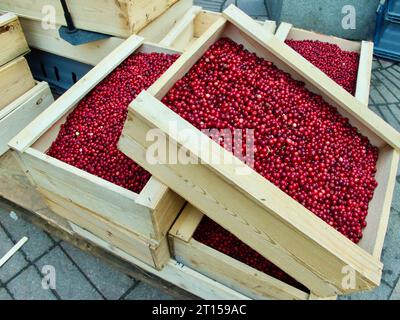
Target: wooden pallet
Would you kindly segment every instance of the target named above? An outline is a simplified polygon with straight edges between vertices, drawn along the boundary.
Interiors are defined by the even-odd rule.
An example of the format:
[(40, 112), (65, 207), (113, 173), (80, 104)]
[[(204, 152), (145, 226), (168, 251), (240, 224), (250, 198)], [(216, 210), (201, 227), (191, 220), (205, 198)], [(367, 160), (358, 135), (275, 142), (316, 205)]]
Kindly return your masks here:
[(1, 14), (0, 12), (0, 66), (1, 66), (28, 52), (29, 50), (28, 45), (25, 38), (19, 21), (16, 15), (11, 13)]
[[(20, 17), (20, 21), (28, 43), (30, 47), (51, 53), (90, 65), (96, 65), (122, 43), (126, 39), (121, 37), (110, 37), (110, 38), (76, 46), (72, 45), (61, 38), (58, 31), (60, 26), (56, 25), (54, 29), (43, 29), (41, 21)], [(158, 43), (163, 37), (177, 22), (192, 5), (193, 0), (179, 0), (160, 16), (145, 27), (145, 28), (138, 32), (138, 35), (144, 37), (147, 42)]]
[(360, 58), (358, 70), (356, 90), (355, 97), (361, 102), (368, 106), (370, 86), (374, 43), (369, 41), (351, 41), (332, 36), (325, 35), (311, 31), (293, 27), (291, 24), (282, 22), (276, 31), (276, 37), (283, 41), (288, 40), (317, 40), (323, 42), (335, 44), (339, 46), (342, 50), (360, 53)]
[[(121, 150), (208, 216), (289, 274), (319, 296), (325, 297), (371, 289), (379, 285), (382, 271), (380, 255), (393, 193), (395, 175), (399, 156), (400, 134), (322, 72), (275, 37), (262, 32), (263, 28), (234, 6), (230, 6), (219, 20), (187, 51), (175, 63), (148, 91), (139, 95), (129, 108), (128, 118), (119, 145)], [(291, 74), (293, 78), (304, 81), (308, 89), (320, 95), (329, 103), (334, 106), (375, 145), (380, 148), (380, 157), (377, 165), (378, 171), (376, 177), (379, 185), (371, 202), (363, 241), (356, 245), (254, 171), (244, 176), (235, 174), (237, 169), (247, 169), (244, 164), (218, 145), (214, 145), (222, 159), (227, 159), (229, 164), (208, 164), (198, 145), (209, 145), (211, 140), (159, 101), (178, 80), (182, 77), (214, 42), (222, 36), (227, 36), (264, 58), (273, 62), (279, 68)], [(179, 148), (183, 146), (204, 163), (191, 165), (149, 164), (145, 160), (145, 149), (152, 143), (145, 140), (145, 132), (157, 127), (169, 138), (169, 142)], [(344, 266), (350, 266), (355, 270), (356, 288), (342, 288), (343, 271)], [(168, 132), (170, 122), (177, 124), (179, 133), (183, 129), (191, 132), (194, 143), (184, 141), (174, 132)]]
[[(162, 14), (171, 6), (179, 0), (131, 1), (133, 0), (104, 0), (102, 1), (90, 0), (83, 1), (79, 0), (70, 0), (67, 4), (77, 28), (112, 35), (119, 37), (126, 38), (133, 34), (137, 33)], [(13, 12), (20, 16), (34, 20), (41, 21), (53, 12), (51, 8), (55, 9), (55, 23), (58, 25), (66, 25), (66, 23), (60, 1), (56, 0), (39, 0), (34, 2), (26, 0), (2, 0), (0, 3), (0, 10)]]
[(26, 148), (22, 148), (19, 157), (22, 164), (36, 188), (43, 197), (49, 208), (59, 215), (90, 231), (97, 236), (154, 267), (161, 269), (169, 258), (169, 253), (166, 238), (169, 229), (184, 204), (184, 200), (154, 178), (150, 179), (139, 195), (49, 156), (45, 153), (57, 136), (61, 125), (83, 97), (88, 93), (123, 61), (134, 52), (155, 52), (176, 53), (176, 51), (150, 44), (144, 44), (143, 38), (136, 36), (131, 36), (89, 72), (19, 134), (11, 145), (21, 147), (26, 141), (27, 137), (32, 143)]

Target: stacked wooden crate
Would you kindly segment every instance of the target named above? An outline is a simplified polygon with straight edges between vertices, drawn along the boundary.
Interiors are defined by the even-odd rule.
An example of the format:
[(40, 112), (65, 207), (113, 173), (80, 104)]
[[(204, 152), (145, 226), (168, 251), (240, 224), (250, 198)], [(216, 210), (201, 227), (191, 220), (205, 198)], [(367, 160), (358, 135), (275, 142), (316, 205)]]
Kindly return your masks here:
[(24, 207), (32, 208), (33, 202), (38, 207), (42, 208), (43, 204), (40, 198), (30, 185), (28, 180), (24, 173), (13, 157), (8, 145), (9, 140), (12, 138), (49, 105), (53, 100), (49, 87), (45, 82), (38, 83), (34, 81), (31, 72), (24, 56), (29, 50), (23, 31), (16, 15), (9, 13), (0, 15), (0, 196), (12, 201)]
[[(68, 1), (67, 3), (76, 27), (85, 30), (107, 34), (109, 38), (79, 45), (72, 45), (60, 37), (59, 28), (65, 24), (62, 7), (59, 0), (45, 1), (36, 1), (33, 6), (30, 1), (21, 0), (17, 1), (1, 1), (0, 10), (11, 11), (18, 15), (28, 43), (30, 47), (61, 56), (90, 65), (95, 65), (110, 53), (132, 34), (140, 35), (150, 42), (158, 43), (177, 22), (193, 5), (193, 0), (154, 1), (147, 3), (137, 3), (133, 1), (102, 1), (100, 5), (97, 1)], [(54, 25), (49, 25), (50, 20), (41, 21), (47, 14), (51, 14), (51, 11), (43, 13), (42, 8), (47, 9), (50, 5), (55, 9), (56, 17)]]
[[(382, 270), (380, 255), (386, 230), (398, 159), (399, 135), (365, 107), (365, 89), (358, 96), (360, 103), (321, 72), (266, 30), (271, 28), (271, 22), (261, 26), (234, 7), (228, 8), (223, 15), (206, 13), (194, 6), (160, 41), (165, 45), (185, 51), (181, 56), (147, 92), (142, 93), (132, 104), (120, 143), (121, 150), (154, 175), (140, 194), (133, 193), (46, 155), (46, 151), (59, 132), (61, 125), (80, 100), (127, 57), (134, 52), (175, 52), (165, 47), (142, 43), (143, 39), (132, 35), (35, 120), (9, 144), (15, 149), (29, 176), (51, 209), (69, 222), (76, 233), (155, 274), (203, 297), (300, 299), (325, 298), (373, 288), (379, 284)], [(253, 172), (246, 177), (233, 175), (232, 171), (245, 165), (229, 154), (223, 155), (231, 160), (232, 165), (220, 165), (202, 164), (189, 166), (164, 164), (151, 165), (146, 161), (145, 150), (151, 143), (144, 138), (149, 129), (160, 128), (177, 147), (184, 143), (179, 137), (167, 132), (169, 119), (175, 121), (181, 129), (196, 130), (160, 102), (169, 89), (187, 72), (213, 43), (223, 36), (228, 36), (259, 56), (271, 61), (294, 78), (304, 81), (310, 90), (320, 95), (344, 115), (381, 150), (376, 179), (380, 182), (370, 206), (368, 225), (363, 241), (357, 246), (313, 215), (301, 205)], [(214, 220), (308, 288), (308, 292), (299, 290), (195, 241), (192, 236), (202, 216), (200, 211)], [(351, 266), (355, 271), (357, 287), (353, 288), (342, 288), (343, 266)], [(185, 200), (191, 203), (183, 211), (170, 232), (171, 250), (177, 260), (185, 264), (181, 269), (170, 256), (166, 238), (168, 231), (184, 205)], [(195, 144), (188, 148), (195, 155), (201, 155)], [(199, 131), (196, 135), (200, 140), (205, 138)], [(198, 283), (190, 283), (195, 277)]]

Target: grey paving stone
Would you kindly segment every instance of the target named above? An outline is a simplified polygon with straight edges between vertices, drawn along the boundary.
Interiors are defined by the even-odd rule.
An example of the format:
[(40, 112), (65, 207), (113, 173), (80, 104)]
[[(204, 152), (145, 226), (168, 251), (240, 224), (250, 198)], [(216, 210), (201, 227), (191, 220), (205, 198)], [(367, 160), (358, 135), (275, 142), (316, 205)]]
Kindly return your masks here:
[(170, 296), (165, 294), (159, 290), (150, 286), (143, 282), (140, 282), (138, 286), (128, 294), (125, 298), (127, 300), (175, 300)]
[[(17, 273), (21, 270), (28, 265), (28, 261), (24, 258), (21, 252), (16, 252), (0, 269), (0, 279), (4, 284)], [(0, 257), (2, 257), (15, 245), (11, 240), (6, 234), (3, 228), (0, 225)]]
[(118, 299), (130, 288), (135, 284), (135, 281), (124, 274), (113, 269), (97, 258), (90, 255), (64, 242), (61, 245), (75, 262), (92, 282), (102, 293), (107, 299), (114, 300)]
[(392, 212), (390, 216), (388, 230), (386, 236), (383, 250), (381, 258), (384, 265), (383, 278), (385, 282), (389, 284), (393, 288), (396, 284), (398, 278), (400, 274), (400, 251), (398, 245), (398, 239), (400, 232), (400, 214), (392, 210)]
[(390, 297), (390, 300), (400, 300), (400, 278), (397, 282), (397, 284), (393, 290), (393, 291)]
[(12, 298), (8, 293), (6, 290), (7, 289), (2, 288), (1, 290), (0, 288), (0, 300), (12, 300)]
[(38, 273), (34, 266), (32, 265), (19, 275), (8, 283), (7, 287), (13, 295), (15, 299), (20, 300), (55, 300), (56, 298), (53, 293), (49, 290), (42, 287), (42, 277)]
[(33, 225), (27, 222), (20, 217), (17, 209), (10, 210), (6, 207), (0, 207), (0, 222), (4, 227), (11, 235), (14, 242), (19, 241), (22, 237), (27, 236), (29, 240), (22, 248), (22, 250), (27, 256), (28, 260), (33, 261), (48, 250), (53, 244), (53, 242), (46, 233), (39, 229)]
[(375, 72), (377, 79), (375, 82), (376, 87), (383, 95), (386, 102), (390, 103), (394, 103), (398, 102), (398, 99), (391, 89), (392, 89), (387, 83), (391, 83), (385, 79), (383, 75), (380, 74), (380, 72)]
[(238, 7), (249, 15), (258, 17), (263, 16), (267, 16), (267, 10), (265, 6), (264, 1), (254, 1), (242, 0), (238, 0), (237, 3)]
[(371, 88), (370, 95), (373, 100), (376, 104), (382, 104), (386, 103), (386, 102), (383, 97), (376, 88), (375, 85), (375, 81), (372, 80), (371, 83)]
[(59, 247), (56, 247), (38, 261), (36, 264), (41, 271), (44, 265), (49, 265), (54, 267), (56, 272), (56, 291), (61, 298), (61, 299), (70, 300), (80, 299), (89, 300), (102, 299), (101, 295), (97, 292), (84, 276), (62, 251)]
[(379, 287), (369, 292), (352, 294), (353, 295), (339, 297), (339, 300), (387, 300), (389, 297), (391, 293), (392, 289), (391, 287), (383, 283), (379, 286)]

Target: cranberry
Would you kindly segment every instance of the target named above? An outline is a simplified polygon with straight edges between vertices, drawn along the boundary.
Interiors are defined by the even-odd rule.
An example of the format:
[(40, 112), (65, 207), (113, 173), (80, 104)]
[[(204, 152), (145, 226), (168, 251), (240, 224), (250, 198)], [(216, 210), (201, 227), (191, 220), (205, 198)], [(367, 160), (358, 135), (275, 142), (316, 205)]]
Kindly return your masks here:
[(210, 247), (254, 268), (260, 271), (278, 279), (286, 283), (296, 287), (301, 290), (306, 291), (308, 290), (298, 282), (265, 258), (242, 242), (236, 237), (207, 217), (205, 216), (200, 223), (193, 236), (196, 240), (205, 244)]
[(335, 107), (331, 106), (319, 96), (307, 90), (304, 84), (291, 78), (289, 74), (280, 70), (270, 62), (258, 57), (230, 39), (224, 38), (216, 42), (190, 70), (185, 76), (176, 83), (163, 99), (164, 103), (181, 116), (199, 129), (249, 128), (255, 130), (255, 142), (254, 169), (263, 176), (337, 230), (356, 243), (362, 238), (362, 230), (365, 226), (369, 202), (377, 185), (375, 178), (378, 149), (370, 144), (369, 140), (351, 126), (348, 119), (340, 115)]
[(353, 52), (341, 50), (338, 45), (319, 41), (317, 40), (303, 40), (299, 41), (295, 40), (286, 40), (285, 43), (287, 44), (310, 62), (317, 67), (351, 94), (355, 94), (359, 61), (360, 56), (357, 52)]
[(134, 192), (139, 193), (150, 178), (150, 174), (117, 149), (117, 144), (120, 137), (127, 114), (128, 105), (143, 89), (147, 89), (179, 56), (159, 53), (146, 54), (138, 53), (130, 56), (88, 94), (68, 116), (56, 139), (52, 144), (47, 154), (69, 164)]

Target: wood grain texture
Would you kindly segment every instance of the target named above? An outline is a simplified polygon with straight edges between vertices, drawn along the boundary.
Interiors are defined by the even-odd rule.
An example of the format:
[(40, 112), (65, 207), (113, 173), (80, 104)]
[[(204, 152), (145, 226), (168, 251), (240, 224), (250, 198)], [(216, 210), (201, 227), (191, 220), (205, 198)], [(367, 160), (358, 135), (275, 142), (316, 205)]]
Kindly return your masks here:
[[(126, 38), (133, 34), (138, 32), (163, 13), (178, 0), (158, 0), (152, 1), (142, 0), (138, 1), (128, 0), (102, 0), (104, 1), (88, 0), (84, 1), (78, 0), (69, 0), (67, 4), (77, 28), (111, 35)], [(56, 15), (55, 20), (56, 24), (65, 26), (66, 23), (60, 1), (56, 0), (38, 0), (34, 1), (18, 0), (2, 0), (0, 3), (0, 10), (9, 11), (13, 12), (22, 17), (40, 21), (50, 12), (49, 6), (55, 8)]]
[(29, 52), (29, 48), (19, 21), (16, 15), (9, 13), (0, 16), (0, 66), (1, 66), (26, 53)]
[(9, 104), (35, 86), (35, 82), (32, 75), (27, 62), (25, 58), (20, 57), (0, 67), (0, 110), (4, 108)]

